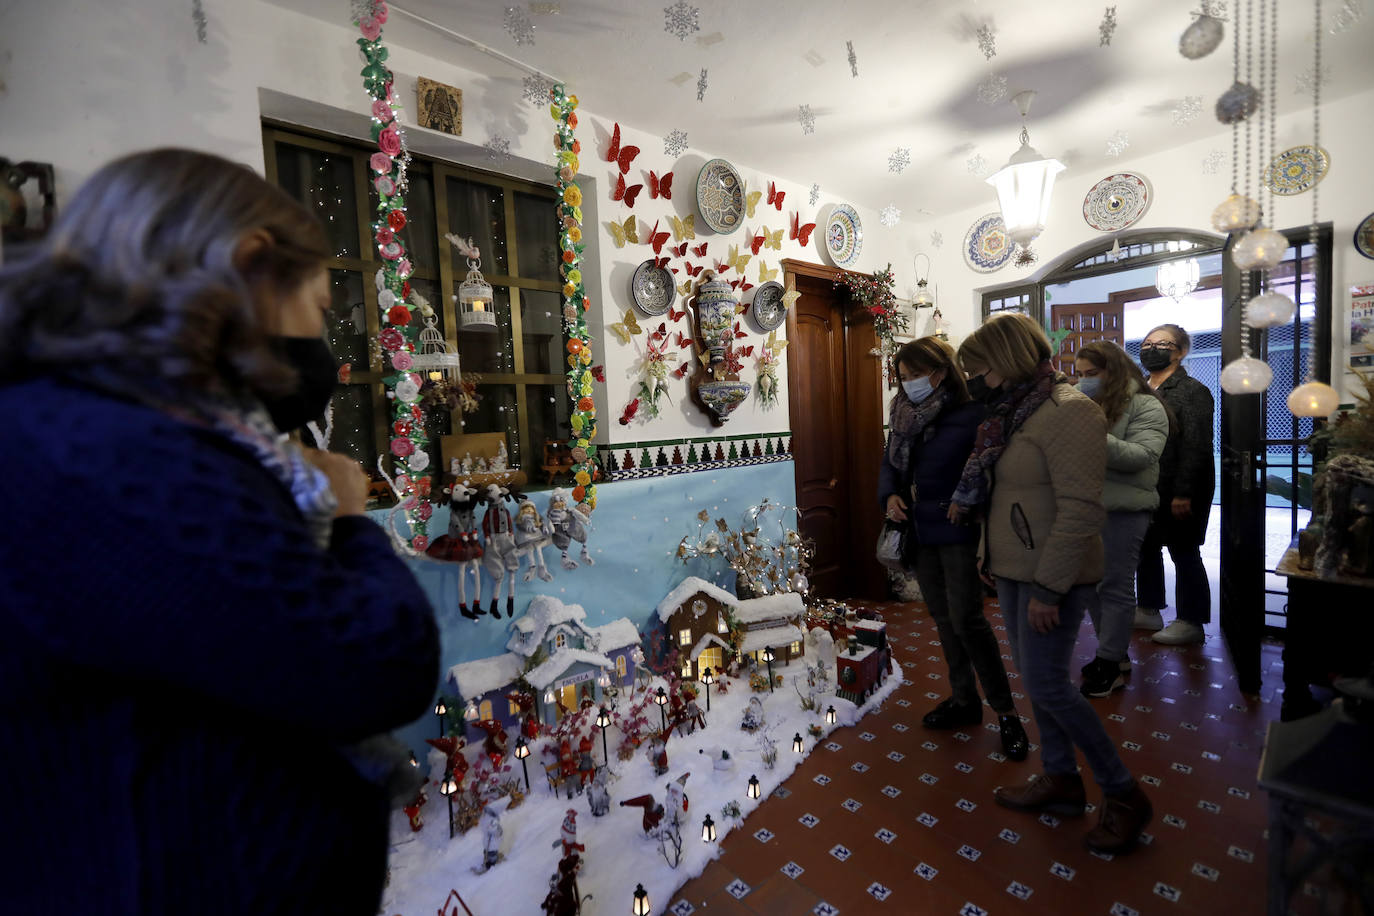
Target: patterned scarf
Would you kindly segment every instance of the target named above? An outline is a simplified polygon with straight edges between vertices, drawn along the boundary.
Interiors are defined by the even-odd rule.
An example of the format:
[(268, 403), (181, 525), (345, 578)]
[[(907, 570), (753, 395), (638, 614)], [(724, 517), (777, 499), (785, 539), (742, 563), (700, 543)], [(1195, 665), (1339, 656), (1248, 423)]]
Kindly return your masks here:
[(908, 474), (911, 448), (931, 422), (940, 414), (951, 399), (950, 393), (943, 387), (938, 387), (920, 404), (913, 403), (901, 389), (894, 395), (890, 407), (890, 419), (887, 452), (888, 460), (905, 480)]
[(991, 407), (989, 414), (977, 430), (973, 451), (968, 458), (951, 501), (966, 512), (984, 504), (990, 496), (991, 471), (1001, 456), (1009, 439), (1034, 412), (1050, 398), (1053, 389), (1064, 377), (1056, 371), (1048, 359), (1040, 363), (1031, 379), (1013, 388)]

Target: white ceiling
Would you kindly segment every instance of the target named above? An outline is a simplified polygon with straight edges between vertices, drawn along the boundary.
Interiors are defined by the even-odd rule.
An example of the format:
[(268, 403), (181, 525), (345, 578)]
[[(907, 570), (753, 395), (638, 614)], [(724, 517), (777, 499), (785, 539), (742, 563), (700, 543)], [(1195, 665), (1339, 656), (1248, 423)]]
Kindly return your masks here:
[[(1078, 171), (1109, 173), (1131, 159), (1219, 133), (1212, 106), (1232, 81), (1231, 21), (1223, 46), (1203, 61), (1188, 61), (1178, 53), (1179, 36), (1192, 21), (1196, 0), (1116, 0), (1116, 29), (1108, 47), (1099, 43), (1104, 0), (847, 0), (697, 0), (699, 31), (684, 41), (665, 31), (664, 0), (567, 0), (518, 6), (534, 23), (534, 44), (519, 45), (504, 27), (506, 2), (398, 0), (385, 29), (391, 41), (480, 70), (509, 83), (510, 105), (520, 105), (521, 71), (500, 62), (501, 55), (565, 81), (589, 112), (661, 135), (683, 129), (693, 148), (805, 185), (819, 182), (826, 199), (843, 199), (877, 209), (894, 204), (913, 220), (994, 200), (991, 189), (969, 170), (969, 158), (980, 155), (994, 171), (1016, 150), (1020, 122), (1009, 96), (1024, 87), (1038, 91), (1028, 122), (1032, 145)], [(1230, 8), (1279, 6), (1279, 62), (1276, 98), (1280, 114), (1311, 106), (1310, 93), (1297, 92), (1300, 74), (1313, 68), (1313, 5), (1302, 0), (1231, 0)], [(1364, 0), (1324, 0), (1323, 57), (1332, 80), (1322, 91), (1328, 100), (1365, 90), (1374, 82), (1374, 56), (1368, 53), (1370, 11), (1341, 33), (1328, 31), (1345, 2), (1363, 9)], [(344, 0), (273, 0), (281, 5), (337, 23), (347, 17)], [(991, 106), (977, 100), (977, 86), (995, 71), (1009, 81), (1008, 98)], [(1202, 112), (1189, 123), (1175, 124), (1174, 111), (1186, 96), (1201, 96)], [(401, 13), (397, 6), (494, 51), (487, 55)], [(985, 23), (995, 30), (996, 56), (986, 61), (974, 33)], [(1107, 154), (1107, 142), (1117, 130), (1126, 133), (1130, 148), (1120, 160)], [(889, 156), (900, 147), (910, 149), (910, 164), (898, 174), (889, 170)], [(804, 134), (797, 113), (803, 103), (815, 114), (815, 133)], [(845, 42), (853, 41), (859, 76), (851, 76)], [(697, 101), (697, 78), (703, 67), (708, 74), (704, 101)]]

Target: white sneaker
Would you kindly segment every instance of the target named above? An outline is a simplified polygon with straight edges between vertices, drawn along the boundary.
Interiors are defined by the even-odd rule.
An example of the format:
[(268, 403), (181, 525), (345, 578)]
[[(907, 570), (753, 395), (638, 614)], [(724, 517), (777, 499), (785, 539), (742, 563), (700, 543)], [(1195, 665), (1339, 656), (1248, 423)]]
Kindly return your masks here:
[(1157, 631), (1163, 629), (1164, 625), (1160, 610), (1144, 608), (1137, 606), (1135, 610), (1133, 628), (1151, 631)]
[(1165, 628), (1151, 637), (1154, 642), (1165, 645), (1185, 645), (1203, 643), (1205, 636), (1203, 628), (1199, 625), (1181, 620), (1176, 620)]

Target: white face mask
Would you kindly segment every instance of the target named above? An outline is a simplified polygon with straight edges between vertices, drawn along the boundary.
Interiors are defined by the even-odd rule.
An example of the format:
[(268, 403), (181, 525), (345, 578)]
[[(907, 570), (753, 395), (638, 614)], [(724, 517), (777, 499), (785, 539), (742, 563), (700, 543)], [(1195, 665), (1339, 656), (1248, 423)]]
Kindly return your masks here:
[(928, 375), (920, 378), (902, 381), (902, 387), (909, 400), (916, 404), (920, 404), (933, 393), (934, 387)]

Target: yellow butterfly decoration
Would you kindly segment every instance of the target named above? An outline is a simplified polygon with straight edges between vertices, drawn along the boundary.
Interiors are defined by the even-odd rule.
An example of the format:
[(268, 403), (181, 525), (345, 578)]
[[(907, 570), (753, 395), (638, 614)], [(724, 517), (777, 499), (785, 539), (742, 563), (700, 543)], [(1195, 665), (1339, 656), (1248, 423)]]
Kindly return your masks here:
[(698, 358), (704, 367), (709, 368), (710, 366), (710, 353), (703, 351), (698, 354)]
[(689, 239), (695, 239), (694, 220), (695, 214), (690, 214), (683, 219), (674, 216), (670, 216), (669, 219), (672, 226), (674, 237), (674, 241), (679, 242)]
[(790, 282), (787, 290), (781, 298), (785, 309), (789, 309), (794, 306), (801, 295)]
[(624, 321), (611, 324), (608, 328), (625, 344), (629, 344), (633, 336), (638, 335), (642, 330), (635, 317), (633, 310), (626, 310), (624, 317)]
[(758, 202), (762, 199), (763, 191), (748, 191), (747, 182), (744, 185), (744, 193), (747, 212), (747, 216), (752, 219), (755, 215), (755, 209)]
[(688, 277), (681, 283), (677, 285), (677, 291), (680, 296), (686, 297), (690, 297), (692, 292), (693, 282), (692, 278)]
[(623, 225), (614, 221), (608, 222), (608, 228), (615, 242), (616, 248), (623, 248), (627, 241), (639, 244), (638, 231), (636, 217), (632, 214), (624, 221)]
[(752, 256), (747, 253), (742, 253), (738, 250), (737, 246), (732, 244), (730, 247), (730, 255), (726, 263), (732, 266), (742, 277)]
[(778, 340), (776, 334), (776, 330), (770, 331), (765, 347), (776, 356), (781, 354), (786, 347), (788, 342), (787, 340)]
[(764, 237), (763, 247), (776, 250), (780, 250), (785, 227), (774, 232), (769, 230), (765, 225), (762, 230)]
[(779, 268), (768, 269), (766, 263), (761, 260), (759, 266), (759, 282), (763, 283), (775, 280), (779, 273)]

